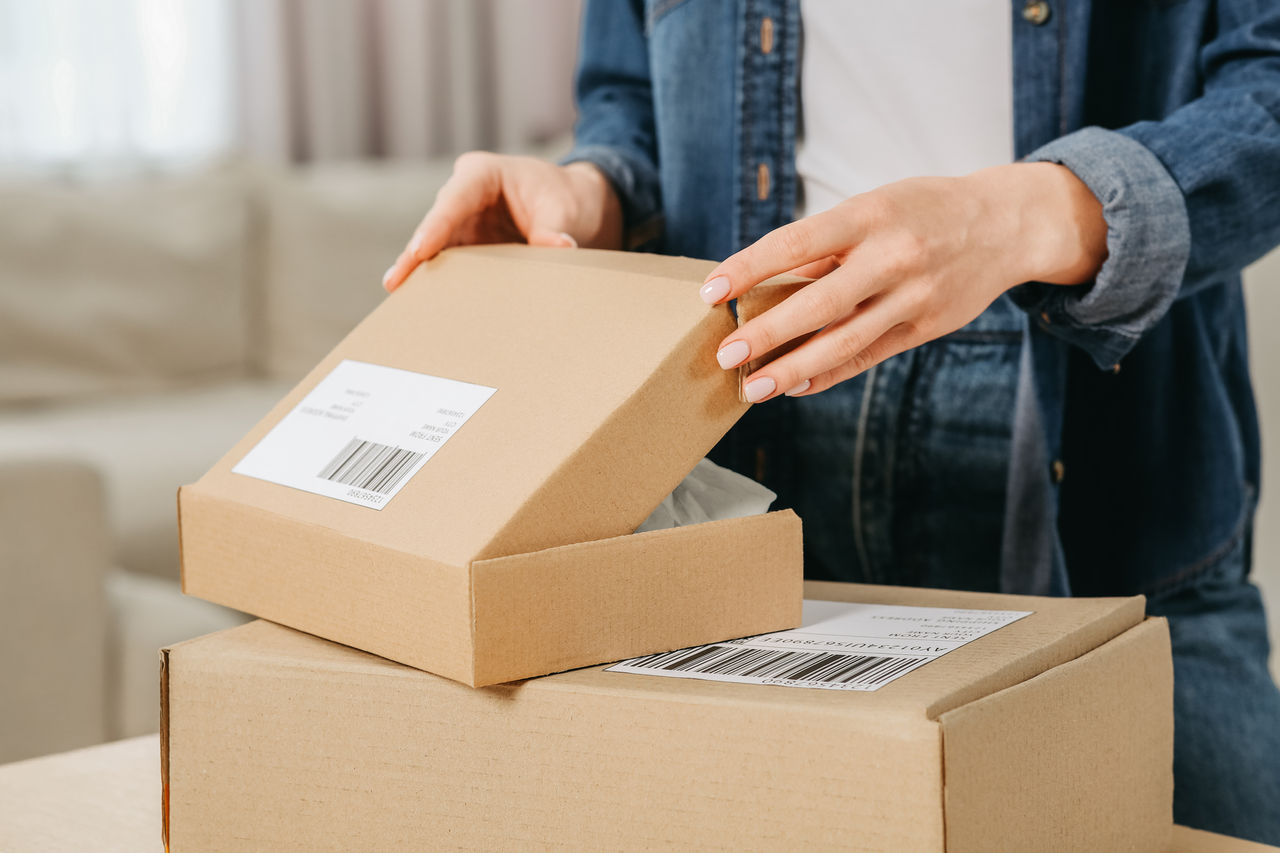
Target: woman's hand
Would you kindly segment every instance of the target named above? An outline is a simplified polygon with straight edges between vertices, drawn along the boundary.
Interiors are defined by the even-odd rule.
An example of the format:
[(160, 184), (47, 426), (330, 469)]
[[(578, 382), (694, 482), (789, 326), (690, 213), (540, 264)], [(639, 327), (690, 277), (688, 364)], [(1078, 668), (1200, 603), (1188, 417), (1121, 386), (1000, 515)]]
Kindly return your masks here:
[(439, 191), (434, 202), (404, 250), (384, 275), (383, 286), (390, 292), (400, 285), (419, 264), (433, 257), (446, 247), (466, 244), (525, 241), (532, 245), (572, 247), (621, 248), (622, 222), (620, 204), (610, 183), (596, 167), (583, 161), (562, 167), (536, 158), (469, 152), (457, 158), (452, 175)]
[(953, 331), (973, 320), (1006, 290), (1028, 280), (1067, 285), (1092, 281), (1106, 256), (1106, 227), (1100, 203), (1070, 169), (1051, 163), (1030, 163), (994, 167), (959, 178), (917, 178), (894, 183), (851, 198), (831, 210), (779, 228), (717, 266), (700, 291), (704, 300), (713, 305), (736, 297), (768, 278), (787, 271), (817, 279), (777, 306), (745, 324), (722, 342), (716, 356), (722, 368), (732, 369), (791, 340), (816, 331), (810, 339), (745, 379), (742, 390), (747, 401), (760, 402), (782, 393), (795, 396), (820, 392), (898, 353)]

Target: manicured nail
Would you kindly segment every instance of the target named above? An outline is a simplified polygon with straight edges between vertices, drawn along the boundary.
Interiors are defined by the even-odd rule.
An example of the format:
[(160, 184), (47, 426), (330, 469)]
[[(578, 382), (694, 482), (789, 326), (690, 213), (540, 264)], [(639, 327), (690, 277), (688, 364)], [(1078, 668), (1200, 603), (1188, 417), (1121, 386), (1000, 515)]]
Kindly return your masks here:
[(395, 265), (394, 264), (386, 270), (382, 277), (382, 285), (385, 287), (388, 283), (395, 269)]
[(565, 232), (559, 232), (559, 235), (569, 248), (578, 248), (578, 243), (572, 236)]
[(717, 276), (704, 284), (698, 292), (705, 303), (713, 305), (723, 300), (729, 294), (730, 288), (730, 283), (727, 277), (723, 276)]
[(749, 344), (745, 341), (737, 340), (725, 346), (717, 352), (716, 358), (721, 367), (726, 370), (736, 367), (747, 360), (750, 354)]
[(743, 388), (743, 393), (747, 402), (752, 403), (758, 402), (772, 394), (776, 389), (776, 383), (774, 379), (767, 377), (762, 377), (751, 381), (745, 384)]
[(785, 392), (785, 396), (795, 396), (803, 393), (809, 389), (811, 384), (810, 380), (807, 379)]

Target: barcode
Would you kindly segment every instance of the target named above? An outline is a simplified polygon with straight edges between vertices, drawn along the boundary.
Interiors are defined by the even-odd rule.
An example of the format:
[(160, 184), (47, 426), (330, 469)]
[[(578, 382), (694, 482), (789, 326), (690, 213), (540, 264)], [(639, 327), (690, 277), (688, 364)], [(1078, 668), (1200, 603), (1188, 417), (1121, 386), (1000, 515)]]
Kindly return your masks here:
[(870, 686), (878, 686), (926, 662), (931, 658), (874, 656), (823, 652), (784, 651), (719, 645), (712, 645), (657, 654), (625, 662), (628, 667), (677, 672), (688, 672), (757, 679), (800, 681), (813, 683)]
[(320, 478), (381, 494), (389, 494), (426, 454), (354, 437), (334, 459), (318, 474)]

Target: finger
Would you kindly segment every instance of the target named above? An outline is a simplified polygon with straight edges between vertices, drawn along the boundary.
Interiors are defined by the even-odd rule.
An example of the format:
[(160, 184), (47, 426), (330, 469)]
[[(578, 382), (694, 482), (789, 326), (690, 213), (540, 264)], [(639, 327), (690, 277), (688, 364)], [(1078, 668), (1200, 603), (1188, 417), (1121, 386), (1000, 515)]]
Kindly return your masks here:
[(529, 245), (534, 246), (543, 246), (569, 248), (578, 248), (578, 241), (566, 232), (543, 228), (531, 228), (526, 238)]
[(471, 152), (458, 158), (452, 175), (440, 189), (432, 206), (416, 229), (407, 246), (384, 275), (383, 285), (389, 292), (398, 287), (419, 264), (432, 258), (447, 246), (456, 229), (471, 217), (496, 202), (501, 193), (501, 170), (493, 156), (480, 152)]
[(926, 342), (925, 338), (910, 324), (901, 324), (892, 328), (874, 342), (864, 351), (865, 355), (859, 360), (846, 363), (812, 378), (807, 386), (789, 396), (805, 396), (827, 390), (835, 385), (854, 377), (890, 358)]
[(787, 342), (826, 326), (853, 311), (855, 307), (874, 294), (879, 281), (868, 276), (864, 266), (851, 264), (805, 286), (777, 305), (746, 323), (724, 339), (717, 351), (717, 359), (723, 369), (731, 369), (751, 359), (760, 357)]
[(790, 392), (799, 396), (804, 382), (823, 375), (846, 364), (867, 366), (868, 348), (882, 336), (908, 318), (908, 301), (897, 294), (892, 293), (870, 299), (860, 305), (849, 315), (831, 324), (792, 351), (771, 362), (747, 378), (743, 384), (743, 396), (750, 402), (761, 402), (779, 394)]
[(396, 259), (383, 275), (382, 284), (386, 292), (392, 292), (401, 285), (404, 281), (421, 262), (417, 255), (417, 238), (415, 237)]
[(753, 244), (731, 256), (715, 268), (706, 280), (699, 294), (710, 304), (717, 304), (737, 297), (756, 284), (770, 277), (848, 250), (862, 238), (861, 229), (851, 214), (856, 208), (846, 203), (830, 210), (789, 224), (768, 233)]
[(786, 272), (790, 275), (816, 279), (829, 274), (839, 268), (840, 263), (834, 255), (823, 259), (799, 266)]

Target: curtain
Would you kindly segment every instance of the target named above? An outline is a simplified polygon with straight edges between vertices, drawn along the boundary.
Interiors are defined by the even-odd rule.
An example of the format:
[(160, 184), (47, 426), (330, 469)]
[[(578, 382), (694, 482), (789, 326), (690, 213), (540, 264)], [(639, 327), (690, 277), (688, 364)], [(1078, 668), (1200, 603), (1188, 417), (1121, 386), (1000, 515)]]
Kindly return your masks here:
[(468, 149), (519, 150), (565, 134), (572, 125), (572, 72), (576, 55), (581, 0), (235, 0), (236, 94), (240, 146), (256, 157), (280, 162), (373, 157), (412, 158), (452, 154)]
[(7, 166), (59, 166), (67, 164), (186, 160), (223, 152), (233, 144), (230, 6), (222, 0), (0, 0), (0, 164)]
[(473, 149), (522, 150), (567, 133), (573, 120), (571, 91), (581, 0), (0, 0), (0, 167), (91, 167), (192, 161), (239, 154), (275, 162), (388, 157), (417, 159)]

